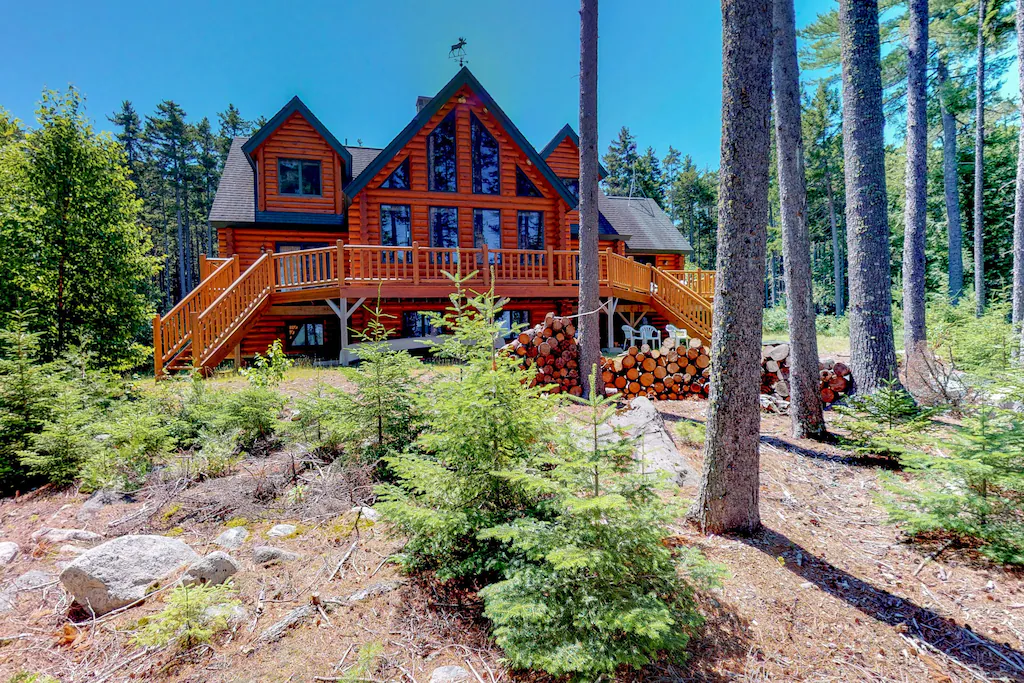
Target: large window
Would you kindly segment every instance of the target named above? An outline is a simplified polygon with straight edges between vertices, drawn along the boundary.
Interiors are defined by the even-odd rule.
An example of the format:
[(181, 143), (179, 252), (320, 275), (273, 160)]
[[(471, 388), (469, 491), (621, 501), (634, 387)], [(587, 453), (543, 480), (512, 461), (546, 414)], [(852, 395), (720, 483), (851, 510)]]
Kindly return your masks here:
[(500, 194), (500, 174), (499, 147), (497, 142), (487, 129), (475, 116), (471, 116), (471, 133), (473, 177), (473, 193), (480, 194)]
[(403, 312), (402, 325), (402, 329), (403, 337), (413, 337), (418, 338), (438, 335), (442, 333), (431, 321), (427, 313), (423, 312), (409, 311)]
[(389, 176), (381, 185), (380, 187), (384, 189), (395, 189), (406, 190), (410, 189), (409, 172), (409, 158), (407, 157)]
[(306, 196), (321, 196), (321, 167), (319, 161), (299, 159), (278, 159), (278, 174), (279, 194)]
[(427, 151), (429, 170), (428, 187), (430, 191), (445, 192), (457, 192), (456, 141), (456, 124), (454, 109), (434, 130), (428, 138), (428, 147)]
[[(489, 249), (501, 249), (501, 215), (499, 209), (474, 209), (474, 248), (479, 249), (486, 244)], [(488, 259), (490, 264), (501, 263), (500, 255), (491, 252)]]
[[(380, 205), (380, 235), (381, 245), (394, 247), (411, 246), (411, 210), (409, 205)], [(382, 258), (390, 262), (405, 262), (406, 253), (404, 251), (396, 254), (392, 252), (383, 254)]]
[(459, 244), (458, 225), (458, 209), (453, 207), (431, 207), (429, 211), (430, 223), (430, 246), (442, 248), (458, 248)]
[(542, 195), (535, 185), (523, 171), (517, 165), (516, 170), (517, 196), (524, 197), (542, 197)]
[(525, 250), (544, 250), (544, 235), (543, 212), (537, 211), (518, 211), (518, 248)]

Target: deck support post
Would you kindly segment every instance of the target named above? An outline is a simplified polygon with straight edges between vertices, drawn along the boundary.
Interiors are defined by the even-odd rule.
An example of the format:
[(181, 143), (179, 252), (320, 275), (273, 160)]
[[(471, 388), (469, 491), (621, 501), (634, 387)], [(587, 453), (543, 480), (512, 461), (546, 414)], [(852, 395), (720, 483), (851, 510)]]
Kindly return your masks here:
[(608, 347), (610, 349), (615, 349), (614, 328), (614, 316), (619, 300), (614, 297), (608, 297), (606, 301), (607, 319)]
[(340, 342), (339, 363), (348, 367), (351, 361), (349, 346), (349, 321), (353, 313), (361, 307), (366, 300), (366, 297), (359, 298), (350, 307), (347, 297), (341, 297), (337, 305), (332, 299), (327, 299), (326, 302), (339, 318), (340, 328)]

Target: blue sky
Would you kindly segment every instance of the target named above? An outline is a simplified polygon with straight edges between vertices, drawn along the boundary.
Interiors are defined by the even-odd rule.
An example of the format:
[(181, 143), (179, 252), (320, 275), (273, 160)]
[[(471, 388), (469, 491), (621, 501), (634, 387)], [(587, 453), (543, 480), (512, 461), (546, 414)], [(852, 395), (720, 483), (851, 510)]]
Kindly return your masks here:
[[(277, 3), (264, 0), (165, 3), (106, 1), (100, 3), (62, 0), (42, 7), (28, 2), (11, 3), (4, 11), (0, 41), (9, 57), (0, 68), (0, 106), (29, 122), (42, 89), (76, 85), (86, 96), (89, 113), (103, 130), (112, 128), (105, 118), (125, 99), (132, 100), (140, 114), (151, 112), (158, 100), (175, 99), (194, 121), (208, 115), (216, 128), (215, 114), (232, 101), (246, 117), (271, 116), (296, 93), (339, 139), (384, 147), (413, 117), (416, 95), (434, 95), (458, 69), (447, 57), (449, 45), (465, 36), (470, 68), (535, 147), (541, 148), (564, 123), (578, 119), (578, 3), (573, 0), (393, 0)], [(699, 166), (719, 165), (721, 28), (719, 3), (709, 0), (604, 0), (599, 11), (599, 133), (602, 153), (621, 126), (628, 125), (642, 146), (653, 145), (661, 156), (670, 144), (691, 155)], [(835, 0), (797, 0), (797, 22), (801, 26), (835, 5)]]

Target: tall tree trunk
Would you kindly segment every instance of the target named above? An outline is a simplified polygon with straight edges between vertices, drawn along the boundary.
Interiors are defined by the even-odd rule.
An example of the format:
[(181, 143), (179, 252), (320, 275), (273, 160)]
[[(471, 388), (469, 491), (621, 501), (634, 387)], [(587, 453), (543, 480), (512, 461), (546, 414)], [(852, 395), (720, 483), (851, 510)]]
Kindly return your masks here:
[(771, 103), (772, 0), (723, 0), (723, 99), (715, 309), (712, 338), (712, 369), (708, 419), (699, 496), (689, 514), (705, 532), (718, 533), (728, 531), (751, 532), (760, 527), (759, 502), (760, 350), (762, 315), (762, 297), (767, 232), (769, 171), (769, 119)]
[(904, 347), (908, 373), (916, 356), (921, 351), (926, 339), (925, 316), (925, 259), (927, 199), (926, 195), (927, 147), (927, 101), (928, 0), (910, 0), (908, 14), (909, 26), (907, 71), (908, 75), (905, 190), (906, 194), (904, 217), (905, 228), (902, 271), (903, 275), (903, 301)]
[(962, 294), (964, 281), (961, 213), (958, 186), (958, 166), (956, 120), (949, 108), (946, 87), (948, 79), (948, 68), (945, 58), (940, 55), (937, 62), (937, 76), (942, 125), (943, 153), (943, 171), (948, 243), (948, 292), (951, 304), (957, 304)]
[(590, 396), (592, 391), (604, 395), (600, 372), (595, 375), (595, 386), (590, 386), (592, 369), (600, 363), (600, 319), (598, 211), (597, 94), (598, 0), (580, 0), (580, 97), (579, 101), (580, 153), (580, 229), (579, 234), (580, 268), (579, 300), (580, 361), (581, 376), (585, 396)]
[(883, 381), (898, 378), (892, 321), (889, 234), (884, 156), (884, 127), (877, 0), (840, 0), (839, 16), (842, 68), (843, 133), (849, 280), (849, 312), (851, 343), (851, 367), (855, 387), (870, 394), (879, 388)]
[(774, 0), (774, 35), (772, 69), (772, 81), (774, 89), (774, 116), (777, 147), (777, 173), (779, 182), (783, 247), (784, 279), (790, 340), (790, 412), (794, 437), (799, 438), (820, 438), (826, 433), (820, 394), (820, 379), (813, 296), (803, 143), (801, 119), (801, 96), (797, 55), (794, 0)]
[[(1024, 322), (1024, 124), (1019, 129), (1015, 200), (1013, 256), (1012, 323), (1016, 334), (1021, 335), (1022, 322)], [(1024, 13), (1024, 8), (1018, 10), (1016, 17), (1016, 28), (1018, 43), (1018, 76), (1020, 87), (1024, 89)], [(1024, 334), (1018, 344), (1014, 346), (1017, 358), (1021, 358), (1024, 350)], [(1019, 103), (1020, 111), (1024, 116), (1024, 95)]]
[(835, 316), (841, 316), (845, 313), (844, 296), (843, 262), (834, 196), (831, 173), (826, 160), (824, 177), (830, 226), (832, 246), (834, 287), (834, 294)]
[(984, 110), (985, 96), (984, 92), (985, 74), (985, 36), (984, 32), (986, 9), (986, 0), (979, 0), (978, 5), (977, 72), (976, 97), (975, 161), (974, 176), (974, 271), (976, 303), (976, 315), (980, 317), (984, 312), (986, 296), (984, 274), (984, 213), (983, 208), (984, 192), (984, 143), (985, 127)]

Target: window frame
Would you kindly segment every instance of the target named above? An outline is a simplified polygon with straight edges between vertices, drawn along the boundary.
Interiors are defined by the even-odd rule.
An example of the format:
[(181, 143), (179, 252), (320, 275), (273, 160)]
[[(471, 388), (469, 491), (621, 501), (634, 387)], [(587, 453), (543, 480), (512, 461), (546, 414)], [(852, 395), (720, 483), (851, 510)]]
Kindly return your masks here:
[[(544, 251), (546, 239), (545, 230), (544, 210), (523, 210), (521, 209), (517, 211), (517, 248), (526, 251)], [(535, 215), (539, 218), (538, 233), (540, 245), (539, 247), (523, 245), (523, 217), (531, 214)]]
[[(438, 336), (444, 333), (440, 329), (432, 326), (429, 321), (428, 315), (432, 313), (440, 313), (437, 311), (403, 311), (401, 321), (401, 333), (403, 338), (409, 338), (420, 339), (434, 336)], [(417, 324), (422, 325), (424, 334), (410, 334), (409, 317), (415, 316), (417, 320)]]
[[(543, 194), (537, 186), (521, 168), (517, 163), (516, 168), (516, 196), (530, 198), (544, 198)], [(527, 191), (523, 192), (523, 184), (528, 185)]]
[[(306, 320), (290, 321), (286, 322), (286, 337), (285, 349), (289, 351), (294, 351), (299, 352), (307, 350), (325, 350), (328, 346), (328, 338), (327, 333), (328, 327), (326, 319), (304, 319)], [(317, 345), (312, 344), (308, 344), (295, 345), (294, 338), (308, 326), (321, 326), (320, 339), (321, 343)], [(293, 335), (291, 330), (293, 326), (298, 328)]]
[[(410, 160), (408, 156), (386, 177), (378, 189), (385, 189), (403, 191), (407, 191), (411, 190), (411, 179)], [(404, 171), (405, 187), (392, 187), (388, 185), (399, 171)]]
[[(501, 209), (497, 208), (473, 208), (473, 248), (480, 250), (484, 244), (487, 244), (489, 250), (498, 249), (502, 249), (502, 238)], [(498, 246), (494, 247), (488, 242), (482, 229), (478, 230), (478, 217), (486, 212), (492, 212), (497, 214), (497, 228)], [(489, 251), (488, 257), (489, 265), (497, 264), (501, 264), (501, 253), (496, 254), (492, 251)], [(478, 263), (482, 263), (482, 253), (478, 258)]]
[[(311, 197), (323, 197), (323, 167), (322, 160), (318, 159), (314, 159), (283, 157), (277, 158), (277, 176), (278, 194), (282, 196)], [(293, 162), (298, 164), (298, 192), (286, 192), (282, 190), (282, 174), (281, 169), (282, 163)], [(314, 163), (317, 167), (318, 171), (318, 187), (319, 191), (316, 193), (309, 193), (303, 192), (303, 167), (306, 165), (313, 165)]]

